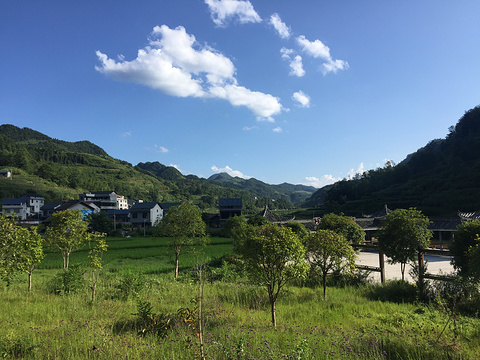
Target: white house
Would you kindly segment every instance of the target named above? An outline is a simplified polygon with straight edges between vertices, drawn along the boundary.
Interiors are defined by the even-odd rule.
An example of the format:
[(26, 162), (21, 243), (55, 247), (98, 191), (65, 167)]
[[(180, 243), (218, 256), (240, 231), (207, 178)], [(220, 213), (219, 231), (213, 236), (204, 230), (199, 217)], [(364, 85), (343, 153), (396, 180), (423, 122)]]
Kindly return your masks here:
[(163, 210), (157, 202), (144, 202), (133, 205), (130, 209), (130, 223), (135, 227), (142, 227), (153, 226), (157, 224), (163, 217)]
[(17, 216), (21, 220), (25, 220), (29, 214), (29, 209), (27, 206), (27, 202), (25, 198), (19, 198), (15, 199), (2, 199), (2, 214), (9, 216)]

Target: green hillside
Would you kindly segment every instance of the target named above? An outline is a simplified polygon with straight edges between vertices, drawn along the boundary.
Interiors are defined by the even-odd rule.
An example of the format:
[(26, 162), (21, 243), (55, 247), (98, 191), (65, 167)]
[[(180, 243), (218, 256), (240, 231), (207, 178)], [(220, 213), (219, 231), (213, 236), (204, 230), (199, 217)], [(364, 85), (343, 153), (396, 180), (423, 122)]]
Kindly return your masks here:
[(284, 200), (285, 194), (265, 190), (269, 185), (259, 182), (263, 184), (258, 192), (240, 187), (236, 188), (193, 176), (183, 176), (177, 169), (155, 162), (140, 163), (135, 166), (125, 161), (114, 159), (98, 146), (87, 141), (68, 142), (51, 138), (37, 131), (6, 124), (0, 126), (0, 169), (13, 171), (13, 179), (0, 179), (0, 199), (18, 197), (26, 193), (37, 193), (43, 195), (48, 202), (79, 198), (78, 194), (87, 191), (113, 191), (128, 198), (150, 201), (171, 202), (192, 201), (206, 211), (217, 211), (219, 198), (242, 198), (246, 211), (253, 214), (266, 204), (273, 201), (276, 207), (285, 208), (294, 206), (289, 202)]
[(212, 182), (226, 187), (245, 190), (260, 196), (272, 199), (282, 199), (291, 203), (302, 203), (315, 192), (316, 188), (310, 186), (300, 185), (294, 185), (286, 183), (275, 185), (267, 184), (254, 178), (246, 179), (231, 176), (226, 173), (219, 173), (211, 176), (208, 180)]
[(387, 203), (390, 209), (416, 207), (430, 216), (455, 216), (458, 210), (465, 211), (471, 211), (480, 210), (480, 141), (480, 107), (478, 106), (465, 113), (455, 126), (450, 128), (450, 132), (445, 139), (435, 139), (397, 165), (388, 163), (382, 168), (370, 171), (352, 180), (344, 180), (337, 183), (324, 194), (320, 188), (308, 201), (312, 205), (320, 206), (322, 202), (327, 211), (341, 211), (347, 214), (358, 216), (371, 213), (381, 208)]

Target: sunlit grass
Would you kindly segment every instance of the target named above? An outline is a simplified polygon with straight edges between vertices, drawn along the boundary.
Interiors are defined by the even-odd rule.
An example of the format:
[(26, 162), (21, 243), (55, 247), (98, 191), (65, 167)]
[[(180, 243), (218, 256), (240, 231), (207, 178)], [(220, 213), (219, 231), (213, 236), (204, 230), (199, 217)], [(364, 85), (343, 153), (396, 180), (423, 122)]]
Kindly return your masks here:
[[(449, 317), (432, 306), (375, 301), (368, 298), (364, 287), (328, 288), (326, 300), (321, 289), (291, 286), (286, 287), (277, 304), (277, 329), (272, 329), (269, 303), (264, 289), (244, 281), (232, 282), (204, 282), (203, 318), (206, 359), (436, 359), (476, 359), (480, 357), (480, 319), (457, 316), (455, 329)], [(138, 299), (151, 303), (153, 314), (174, 314), (181, 308), (194, 308), (192, 301), (198, 294), (198, 285), (192, 275), (194, 266), (219, 256), (231, 253), (232, 248), (225, 239), (215, 239), (202, 254), (185, 252), (181, 259), (184, 269), (179, 280), (173, 280), (173, 263), (166, 239), (139, 238), (111, 240), (110, 258), (106, 257), (97, 292), (97, 299), (92, 305), (88, 285), (88, 273), (84, 274), (86, 284), (77, 294), (55, 295), (48, 293), (48, 282), (60, 271), (61, 261), (55, 269), (44, 268), (34, 271), (32, 292), (28, 294), (25, 276), (18, 277), (9, 288), (0, 288), (0, 356), (36, 359), (117, 359), (121, 358), (152, 359), (198, 359), (198, 337), (195, 329), (178, 322), (161, 337), (149, 333), (142, 337), (133, 326), (136, 317)], [(143, 285), (137, 293), (118, 290), (129, 276), (142, 279)], [(75, 254), (77, 263), (85, 260), (82, 254)], [(57, 262), (59, 254), (48, 254)]]

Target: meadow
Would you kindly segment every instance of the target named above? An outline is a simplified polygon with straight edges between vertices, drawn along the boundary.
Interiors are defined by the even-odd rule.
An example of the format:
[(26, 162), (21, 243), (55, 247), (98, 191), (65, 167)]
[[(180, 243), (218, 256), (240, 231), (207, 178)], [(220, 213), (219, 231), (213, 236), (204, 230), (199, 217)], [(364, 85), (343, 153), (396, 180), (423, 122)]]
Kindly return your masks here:
[[(480, 321), (477, 316), (454, 315), (432, 303), (426, 304), (414, 301), (402, 301), (402, 293), (383, 298), (382, 292), (398, 289), (391, 285), (329, 286), (325, 301), (321, 288), (291, 284), (286, 287), (277, 304), (277, 328), (272, 328), (266, 291), (244, 279), (240, 266), (220, 260), (232, 254), (231, 239), (213, 238), (206, 248), (184, 249), (180, 257), (181, 277), (174, 279), (173, 253), (166, 238), (141, 237), (137, 238), (108, 238), (109, 249), (104, 255), (95, 302), (91, 301), (87, 249), (71, 254), (71, 267), (82, 281), (72, 282), (69, 291), (53, 291), (55, 282), (63, 272), (61, 255), (50, 251), (33, 275), (33, 290), (28, 293), (26, 276), (18, 276), (10, 287), (0, 287), (0, 357), (34, 359), (201, 359), (201, 341), (205, 359), (480, 359)], [(202, 312), (198, 308), (198, 295), (202, 294)], [(197, 277), (201, 272), (203, 280), (200, 285)], [(202, 330), (197, 324), (201, 315)]]

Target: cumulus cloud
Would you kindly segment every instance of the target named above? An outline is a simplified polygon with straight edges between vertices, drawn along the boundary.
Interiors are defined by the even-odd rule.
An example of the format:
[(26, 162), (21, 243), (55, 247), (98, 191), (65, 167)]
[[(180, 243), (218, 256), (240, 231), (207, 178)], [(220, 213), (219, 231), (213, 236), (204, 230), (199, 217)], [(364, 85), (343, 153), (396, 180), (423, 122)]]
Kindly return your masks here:
[(330, 72), (336, 73), (340, 70), (346, 70), (349, 66), (347, 61), (341, 60), (336, 60), (332, 58), (330, 52), (330, 48), (324, 44), (319, 40), (309, 41), (303, 34), (296, 39), (298, 44), (305, 53), (315, 58), (321, 59), (323, 62), (321, 67), (324, 75)]
[(301, 77), (305, 75), (305, 71), (303, 67), (303, 63), (301, 55), (297, 55), (292, 58), (294, 51), (295, 50), (284, 48), (283, 47), (280, 51), (282, 55), (282, 58), (290, 62), (289, 67), (290, 65), (290, 71), (289, 75), (293, 75), (299, 77)]
[(273, 116), (278, 114), (283, 110), (279, 99), (269, 94), (253, 91), (238, 85), (235, 76), (236, 70), (231, 60), (209, 46), (200, 46), (196, 41), (194, 36), (187, 33), (184, 27), (180, 26), (174, 29), (163, 25), (154, 27), (148, 46), (138, 51), (137, 58), (131, 61), (122, 60), (116, 61), (99, 51), (96, 52), (101, 65), (94, 67), (100, 72), (116, 80), (137, 83), (159, 90), (168, 95), (180, 97), (215, 98), (225, 99), (235, 106), (244, 106), (251, 110), (259, 120), (273, 121)]
[(262, 21), (261, 17), (257, 13), (254, 9), (252, 4), (248, 1), (236, 0), (205, 0), (205, 4), (209, 7), (212, 19), (217, 26), (225, 26), (230, 19), (238, 20), (241, 24), (250, 22), (257, 23)]
[(305, 180), (306, 182), (304, 183), (305, 185), (312, 186), (317, 188), (321, 188), (327, 185), (329, 185), (341, 180), (340, 178), (335, 178), (334, 176), (330, 175), (324, 175), (320, 178), (314, 177), (306, 177)]
[(277, 13), (274, 13), (270, 18), (269, 22), (275, 29), (278, 33), (280, 37), (284, 39), (288, 39), (291, 35), (291, 32), (289, 27), (283, 22), (282, 21), (280, 17)]
[(248, 176), (237, 170), (233, 170), (232, 168), (227, 165), (227, 166), (223, 168), (219, 168), (214, 165), (212, 167), (211, 165), (211, 170), (216, 173), (220, 173), (224, 172), (228, 174), (233, 177), (237, 177), (245, 179), (248, 179), (252, 177), (250, 176)]
[(310, 97), (302, 91), (301, 90), (296, 92), (295, 92), (292, 97), (295, 101), (297, 101), (300, 107), (302, 107), (306, 108), (310, 107)]
[(284, 132), (282, 131), (284, 130), (280, 127), (277, 127), (273, 129), (273, 132), (278, 133)]

